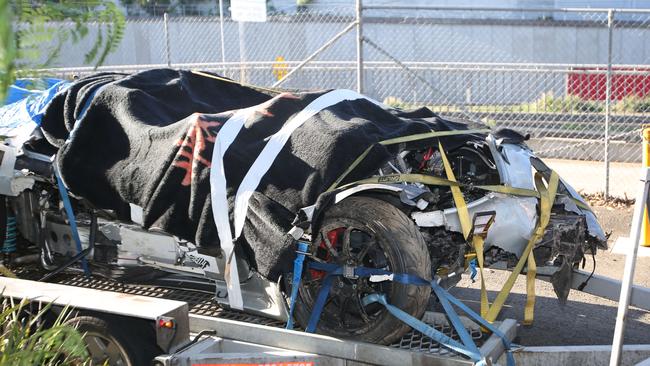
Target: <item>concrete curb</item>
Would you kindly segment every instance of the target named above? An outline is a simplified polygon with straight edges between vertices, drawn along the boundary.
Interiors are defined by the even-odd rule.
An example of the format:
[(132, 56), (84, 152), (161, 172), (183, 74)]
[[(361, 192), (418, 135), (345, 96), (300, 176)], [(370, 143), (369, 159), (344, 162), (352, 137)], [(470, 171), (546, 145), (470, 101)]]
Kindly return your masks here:
[[(514, 353), (515, 358), (517, 365), (530, 366), (563, 365), (598, 366), (605, 366), (609, 365), (609, 359), (611, 351), (611, 345), (586, 345), (584, 346), (557, 346), (535, 347), (524, 347)], [(621, 366), (630, 365), (634, 365), (638, 363), (647, 361), (650, 356), (650, 344), (645, 344), (641, 345), (624, 345), (621, 362)], [(498, 360), (500, 365), (505, 365), (505, 357), (503, 356)]]

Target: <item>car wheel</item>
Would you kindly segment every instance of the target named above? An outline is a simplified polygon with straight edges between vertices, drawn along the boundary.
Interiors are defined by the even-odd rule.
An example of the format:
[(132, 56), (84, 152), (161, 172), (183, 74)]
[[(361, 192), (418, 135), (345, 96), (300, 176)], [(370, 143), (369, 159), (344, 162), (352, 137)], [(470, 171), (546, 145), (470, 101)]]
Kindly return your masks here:
[(133, 366), (151, 364), (154, 357), (161, 353), (155, 343), (155, 336), (149, 337), (142, 334), (143, 329), (134, 329), (139, 327), (133, 323), (127, 323), (120, 319), (105, 319), (93, 316), (78, 316), (65, 322), (77, 328), (82, 335), (91, 359), (90, 365)]
[[(350, 197), (333, 206), (325, 213), (320, 232), (312, 235), (317, 259), (325, 262), (384, 269), (396, 273), (409, 273), (427, 279), (431, 278), (431, 262), (425, 242), (418, 228), (410, 218), (396, 207), (380, 199), (365, 197)], [(385, 294), (389, 303), (419, 319), (426, 309), (431, 289), (427, 287), (401, 284), (388, 281), (373, 283), (366, 278), (352, 279), (337, 276), (334, 280), (317, 328), (317, 332), (337, 337), (350, 338), (374, 343), (389, 344), (403, 336), (410, 328), (388, 312), (383, 305), (376, 303), (363, 306), (361, 300), (367, 295), (373, 293)], [(296, 319), (303, 327), (307, 326), (311, 312), (325, 276), (325, 272), (311, 269), (304, 271), (295, 312)]]

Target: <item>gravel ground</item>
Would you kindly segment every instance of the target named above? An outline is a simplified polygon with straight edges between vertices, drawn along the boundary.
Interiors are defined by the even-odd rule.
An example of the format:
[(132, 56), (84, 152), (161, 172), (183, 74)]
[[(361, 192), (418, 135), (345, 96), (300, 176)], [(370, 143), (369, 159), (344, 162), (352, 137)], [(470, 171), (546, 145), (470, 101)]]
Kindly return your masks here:
[[(555, 296), (551, 284), (537, 280), (536, 285), (537, 300), (535, 310), (535, 320), (533, 326), (520, 326), (518, 332), (519, 337), (518, 342), (523, 345), (549, 346), (594, 344), (599, 345), (611, 344), (613, 335), (617, 310), (617, 302), (604, 299), (574, 290), (570, 294), (566, 305), (561, 306)], [(609, 243), (610, 248), (618, 236), (628, 236), (633, 208), (618, 204), (616, 207), (598, 206), (593, 207), (601, 224), (606, 232), (612, 232)], [(650, 311), (631, 308), (629, 312), (625, 332), (625, 344), (650, 344)], [(525, 276), (520, 275), (501, 313), (501, 318), (513, 318), (521, 322), (523, 318), (523, 311), (526, 299)], [(625, 259), (623, 255), (613, 254), (603, 249), (596, 257), (596, 274), (618, 279), (622, 278)], [(452, 292), (474, 308), (479, 310), (480, 281), (472, 283), (467, 275)], [(494, 299), (510, 272), (487, 270), (486, 277), (490, 300)], [(635, 276), (635, 284), (650, 288), (650, 257), (638, 258)], [(585, 271), (592, 271), (591, 261), (587, 261)]]

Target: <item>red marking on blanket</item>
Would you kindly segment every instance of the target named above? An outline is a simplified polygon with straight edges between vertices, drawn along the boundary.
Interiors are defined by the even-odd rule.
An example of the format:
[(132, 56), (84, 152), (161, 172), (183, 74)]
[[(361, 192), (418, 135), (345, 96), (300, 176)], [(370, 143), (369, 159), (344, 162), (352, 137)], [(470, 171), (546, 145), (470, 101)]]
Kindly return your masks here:
[(258, 113), (266, 117), (274, 117), (274, 114), (268, 110), (276, 100), (281, 99), (300, 99), (299, 97), (287, 92), (282, 92), (284, 93), (279, 94), (266, 102), (262, 103), (255, 107), (254, 112)]
[(217, 134), (213, 134), (210, 129), (224, 124), (218, 121), (206, 121), (201, 114), (195, 113), (190, 118), (189, 127), (186, 135), (176, 142), (176, 146), (181, 146), (173, 163), (174, 166), (181, 168), (185, 170), (185, 175), (181, 183), (183, 186), (189, 186), (194, 176), (196, 168), (201, 164), (206, 167), (211, 167), (211, 161), (202, 156), (202, 154), (206, 147), (206, 142), (214, 142)]

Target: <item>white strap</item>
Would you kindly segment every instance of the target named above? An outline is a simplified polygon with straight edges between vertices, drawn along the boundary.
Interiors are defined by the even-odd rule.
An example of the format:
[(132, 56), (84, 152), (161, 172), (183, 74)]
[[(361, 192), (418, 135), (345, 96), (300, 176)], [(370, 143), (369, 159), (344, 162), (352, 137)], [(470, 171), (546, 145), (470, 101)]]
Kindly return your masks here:
[(239, 187), (236, 195), (234, 212), (235, 234), (236, 239), (241, 234), (244, 225), (249, 199), (272, 164), (281, 150), (285, 145), (292, 133), (309, 119), (322, 110), (345, 100), (350, 100), (365, 99), (378, 105), (383, 108), (383, 105), (356, 92), (349, 90), (341, 89), (331, 91), (317, 98), (313, 101), (304, 109), (292, 118), (276, 133), (271, 137), (260, 154), (247, 173)]
[(253, 111), (255, 107), (239, 110), (226, 122), (217, 135), (214, 148), (210, 177), (212, 206), (213, 214), (221, 245), (226, 255), (226, 264), (225, 277), (228, 291), (229, 303), (232, 308), (243, 309), (243, 304), (236, 265), (231, 265), (232, 261), (236, 262), (233, 243), (242, 233), (250, 198), (262, 179), (293, 132), (310, 118), (324, 109), (343, 101), (350, 100), (365, 99), (385, 109), (382, 104), (350, 90), (334, 90), (318, 97), (303, 110), (292, 118), (276, 133), (272, 136), (243, 179), (235, 197), (234, 217), (235, 235), (231, 235), (226, 188), (226, 182), (223, 164), (223, 156), (236, 137), (246, 121), (246, 117)]
[[(212, 158), (210, 176), (211, 195), (212, 211), (215, 224), (217, 229), (221, 247), (225, 253), (226, 259), (235, 259), (233, 239), (230, 226), (229, 214), (223, 158), (227, 150), (232, 143), (243, 126), (249, 113), (247, 109), (237, 110), (234, 115), (227, 120), (216, 136)], [(237, 266), (235, 265), (230, 268), (226, 267), (224, 278), (226, 282), (229, 303), (232, 308), (239, 309), (243, 309), (243, 303), (239, 281)]]
[(389, 281), (393, 281), (394, 277), (394, 274), (390, 274), (386, 275), (385, 274), (383, 275), (372, 275), (369, 277), (369, 281), (374, 283), (379, 282)]

